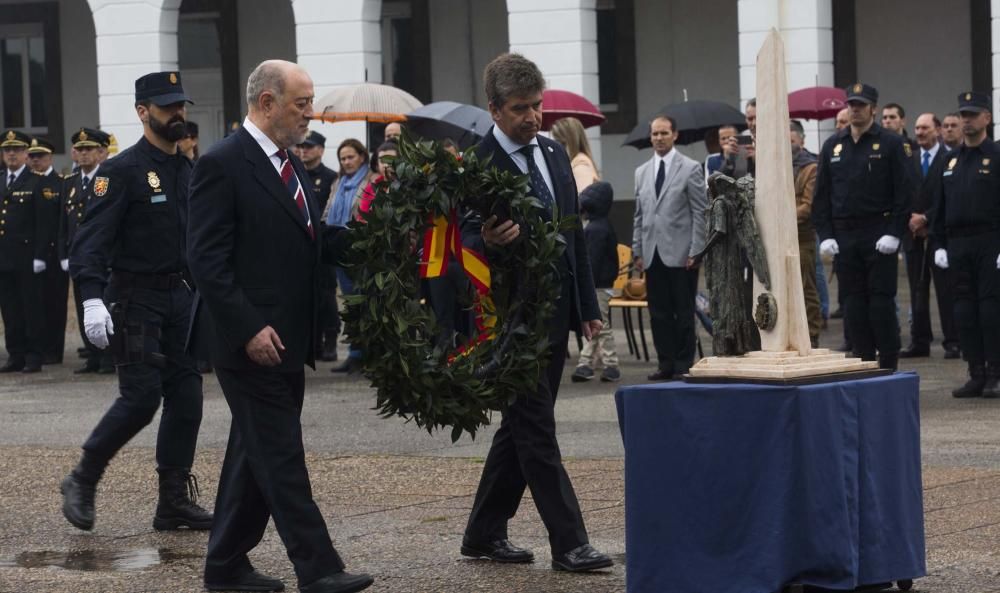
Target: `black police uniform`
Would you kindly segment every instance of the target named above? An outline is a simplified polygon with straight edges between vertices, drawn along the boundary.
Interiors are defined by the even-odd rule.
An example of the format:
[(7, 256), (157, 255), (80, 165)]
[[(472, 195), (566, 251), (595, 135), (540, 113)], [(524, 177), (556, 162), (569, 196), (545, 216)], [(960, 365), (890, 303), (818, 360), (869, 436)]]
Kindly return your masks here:
[[(337, 281), (334, 267), (324, 265), (320, 277), (322, 299), (319, 311), (320, 336), (318, 358), (325, 361), (337, 360), (336, 346), (341, 327), (341, 323), (336, 299)], [(319, 211), (323, 212), (330, 197), (331, 188), (339, 175), (320, 161), (317, 167), (306, 170), (313, 195), (317, 202)], [(326, 137), (315, 131), (310, 131), (303, 144), (314, 146), (325, 146)]]
[[(154, 418), (162, 397), (163, 404), (156, 449), (157, 468), (160, 476), (160, 499), (153, 525), (158, 530), (179, 528), (209, 529), (212, 517), (188, 498), (189, 481), (202, 414), (202, 380), (185, 348), (193, 296), (186, 278), (186, 216), (191, 162), (180, 153), (166, 154), (143, 137), (133, 146), (102, 164), (88, 191), (90, 203), (70, 249), (70, 272), (79, 284), (84, 301), (104, 298), (113, 314), (114, 334), (110, 337), (118, 369), (120, 394), (84, 444), (82, 461), (64, 483), (64, 513), (74, 525), (88, 530), (93, 524), (93, 488), (112, 456)], [(176, 72), (153, 73), (136, 81), (136, 100), (168, 105), (187, 100)]]
[[(69, 251), (77, 230), (83, 219), (90, 194), (89, 190), (102, 165), (98, 165), (86, 175), (79, 167), (64, 180), (64, 185), (57, 243), (59, 260), (69, 260)], [(84, 366), (73, 371), (77, 374), (96, 373), (111, 374), (115, 372), (112, 353), (109, 349), (101, 350), (91, 343), (85, 334), (83, 300), (79, 283), (73, 280), (74, 302), (81, 339), (85, 349), (84, 357), (85, 361)], [(74, 148), (108, 148), (111, 136), (103, 131), (84, 127), (72, 135), (71, 142)]]
[[(867, 360), (875, 360), (877, 351), (880, 367), (895, 369), (900, 347), (899, 327), (895, 306), (898, 258), (897, 253), (883, 254), (876, 250), (876, 242), (886, 234), (900, 239), (907, 230), (909, 204), (915, 187), (914, 171), (900, 136), (873, 123), (855, 144), (849, 127), (836, 133), (826, 141), (821, 152), (813, 208), (813, 218), (820, 240), (835, 238), (839, 248), (837, 271), (845, 292), (845, 316), (855, 355)], [(847, 89), (848, 100), (877, 101), (877, 90), (867, 85), (858, 84)]]
[[(4, 322), (6, 347), (9, 355), (8, 362), (0, 368), (0, 372), (39, 372), (43, 361), (44, 324), (41, 300), (41, 277), (34, 273), (33, 260), (44, 261), (46, 253), (45, 211), (40, 184), (43, 178), (32, 173), (26, 164), (15, 172), (4, 167), (0, 187), (0, 299), (0, 312)], [(0, 135), (0, 148), (28, 148), (32, 138), (21, 132), (10, 130)]]
[[(40, 214), (43, 220), (42, 225), (45, 231), (45, 237), (37, 239), (45, 242), (45, 269), (40, 275), (40, 289), (42, 298), (43, 320), (44, 328), (42, 342), (43, 363), (48, 364), (62, 364), (64, 350), (69, 278), (67, 273), (60, 267), (57, 244), (63, 186), (63, 178), (51, 168), (47, 173), (36, 173), (41, 179), (39, 183), (41, 202)], [(33, 138), (28, 149), (29, 156), (39, 154), (53, 154), (54, 146), (44, 138)]]
[[(997, 268), (997, 260), (1000, 255), (1000, 148), (987, 137), (979, 146), (971, 147), (965, 144), (947, 154), (942, 167), (935, 172), (940, 178), (930, 218), (932, 235), (947, 252), (949, 278), (953, 286), (954, 312), (963, 358), (968, 362), (971, 382), (952, 393), (957, 397), (1000, 397), (1000, 272)], [(982, 93), (964, 93), (959, 96), (960, 111), (989, 111), (990, 96)]]

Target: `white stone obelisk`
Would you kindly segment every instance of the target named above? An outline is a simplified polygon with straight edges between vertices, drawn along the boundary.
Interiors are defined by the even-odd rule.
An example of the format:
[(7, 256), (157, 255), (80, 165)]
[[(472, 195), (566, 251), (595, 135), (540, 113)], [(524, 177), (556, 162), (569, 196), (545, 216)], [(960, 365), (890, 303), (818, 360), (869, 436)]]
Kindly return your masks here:
[[(762, 241), (765, 247), (771, 280), (771, 293), (777, 303), (777, 321), (774, 329), (760, 332), (763, 352), (795, 351), (804, 356), (811, 352), (800, 267), (795, 197), (789, 134), (789, 121), (784, 44), (779, 33), (772, 28), (757, 56), (757, 125), (755, 141), (756, 157), (755, 186), (756, 190), (755, 213)], [(754, 303), (766, 288), (754, 277)]]

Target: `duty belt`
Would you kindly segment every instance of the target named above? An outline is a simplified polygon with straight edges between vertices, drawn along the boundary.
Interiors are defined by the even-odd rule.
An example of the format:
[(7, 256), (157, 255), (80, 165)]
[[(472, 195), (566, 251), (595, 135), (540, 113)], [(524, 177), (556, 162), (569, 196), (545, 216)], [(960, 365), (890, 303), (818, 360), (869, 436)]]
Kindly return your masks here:
[(136, 288), (151, 290), (170, 290), (178, 287), (187, 285), (183, 273), (151, 274), (140, 274), (122, 271), (113, 270), (111, 276), (111, 283), (126, 290)]
[(834, 218), (833, 221), (834, 228), (839, 231), (849, 231), (873, 226), (886, 223), (891, 215), (891, 211), (885, 211), (881, 213), (859, 217), (850, 217)]

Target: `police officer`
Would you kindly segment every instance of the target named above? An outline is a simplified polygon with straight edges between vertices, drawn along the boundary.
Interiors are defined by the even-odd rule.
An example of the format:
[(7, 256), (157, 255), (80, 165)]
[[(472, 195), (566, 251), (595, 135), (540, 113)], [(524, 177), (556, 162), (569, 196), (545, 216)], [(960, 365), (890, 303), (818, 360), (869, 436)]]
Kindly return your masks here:
[(954, 312), (962, 354), (968, 364), (969, 382), (952, 392), (954, 397), (1000, 397), (1000, 148), (986, 136), (992, 121), (990, 96), (984, 93), (966, 92), (958, 96), (965, 143), (947, 154), (939, 167), (930, 173), (940, 176), (930, 220), (932, 236), (940, 243), (934, 254), (936, 266), (948, 269), (953, 288)]
[(46, 235), (43, 240), (45, 244), (45, 268), (40, 277), (44, 327), (42, 349), (44, 364), (61, 364), (63, 359), (67, 313), (68, 285), (68, 274), (60, 268), (57, 246), (63, 179), (52, 167), (54, 144), (43, 138), (33, 138), (27, 151), (29, 166), (33, 172), (41, 177), (39, 186), (42, 199), (40, 213), (43, 219), (42, 226)]
[[(77, 166), (73, 174), (65, 179), (60, 216), (57, 244), (61, 269), (65, 271), (69, 269), (69, 250), (78, 228), (83, 219), (90, 194), (89, 189), (93, 184), (101, 164), (107, 158), (110, 135), (103, 131), (84, 127), (71, 136), (72, 148), (76, 156)], [(105, 374), (113, 374), (115, 370), (110, 350), (97, 348), (87, 337), (84, 326), (84, 315), (83, 302), (80, 284), (74, 280), (74, 299), (79, 329), (84, 349), (83, 356), (85, 360), (84, 366), (75, 370), (76, 374), (96, 373)]]
[(845, 289), (845, 318), (853, 344), (854, 355), (866, 360), (876, 360), (877, 353), (880, 368), (896, 370), (900, 346), (899, 327), (894, 301), (897, 289), (898, 247), (907, 227), (909, 205), (915, 186), (914, 169), (902, 137), (879, 126), (874, 120), (878, 96), (877, 90), (869, 85), (858, 83), (846, 88), (850, 126), (839, 131), (826, 141), (821, 151), (812, 217), (820, 239), (821, 254), (838, 256), (838, 276)]
[[(322, 162), (326, 139), (324, 135), (312, 130), (303, 142), (298, 145), (298, 153), (306, 169), (314, 195), (318, 202), (320, 211), (324, 211), (330, 195), (332, 186), (338, 176), (336, 172), (329, 168)], [(322, 286), (322, 300), (319, 315), (321, 343), (318, 358), (323, 361), (337, 361), (336, 345), (340, 329), (340, 321), (336, 298), (336, 274), (333, 266), (325, 266), (320, 278)]]
[(156, 452), (160, 496), (152, 526), (159, 531), (183, 528), (206, 530), (211, 526), (212, 515), (196, 504), (197, 486), (190, 473), (202, 414), (201, 377), (184, 348), (193, 296), (186, 280), (186, 220), (190, 161), (177, 151), (177, 141), (184, 135), (187, 98), (177, 72), (159, 72), (143, 76), (135, 82), (136, 111), (143, 125), (143, 135), (135, 145), (104, 163), (88, 189), (91, 199), (70, 251), (70, 271), (82, 290), (86, 334), (97, 347), (112, 347), (118, 368), (120, 394), (84, 444), (80, 464), (62, 482), (64, 516), (76, 527), (87, 530), (93, 527), (95, 487), (112, 456), (154, 418), (162, 397), (163, 401)]
[(18, 372), (33, 373), (41, 371), (43, 360), (44, 323), (40, 298), (41, 274), (46, 268), (45, 258), (47, 243), (44, 208), (40, 185), (41, 177), (32, 173), (27, 166), (27, 151), (32, 138), (20, 131), (9, 130), (0, 134), (0, 147), (5, 167), (0, 186), (0, 310), (4, 323), (8, 362), (0, 369), (0, 373)]

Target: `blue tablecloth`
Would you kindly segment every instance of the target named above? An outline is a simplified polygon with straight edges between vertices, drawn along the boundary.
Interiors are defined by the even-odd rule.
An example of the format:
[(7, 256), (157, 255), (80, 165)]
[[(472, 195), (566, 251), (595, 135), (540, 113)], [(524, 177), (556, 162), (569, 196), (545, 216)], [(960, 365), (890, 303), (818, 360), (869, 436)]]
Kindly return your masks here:
[(628, 593), (772, 593), (793, 582), (849, 591), (861, 585), (921, 577), (926, 572), (921, 476), (918, 377), (910, 372), (890, 376), (807, 386), (769, 386), (742, 384), (688, 384), (677, 382), (621, 388), (615, 395), (625, 451), (626, 533), (626, 577)]

